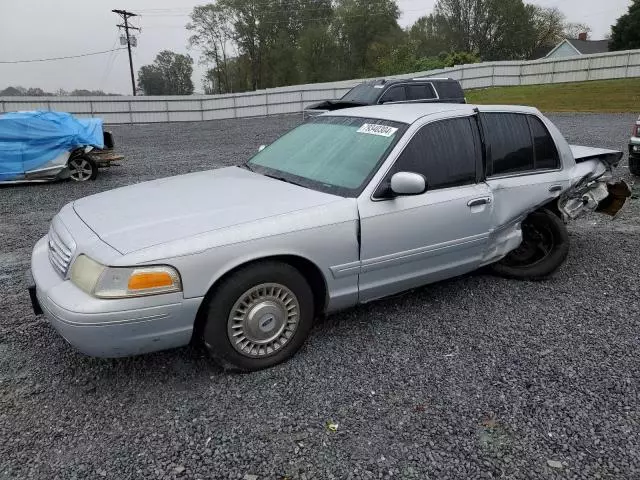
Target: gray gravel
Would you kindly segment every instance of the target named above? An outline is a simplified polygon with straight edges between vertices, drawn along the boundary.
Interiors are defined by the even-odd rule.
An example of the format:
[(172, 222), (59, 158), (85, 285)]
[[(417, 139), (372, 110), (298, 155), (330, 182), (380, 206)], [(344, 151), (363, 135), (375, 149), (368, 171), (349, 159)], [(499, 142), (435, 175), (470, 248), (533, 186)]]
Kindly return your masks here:
[[(639, 200), (634, 200), (615, 222), (588, 217), (571, 225), (571, 251), (567, 262), (552, 280), (536, 283), (503, 280), (481, 272), (337, 314), (317, 325), (308, 342), (292, 361), (266, 371), (246, 375), (226, 374), (210, 363), (203, 351), (191, 347), (128, 359), (100, 360), (79, 355), (40, 318), (32, 315), (23, 277), (32, 245), (47, 231), (49, 219), (69, 200), (110, 188), (174, 174), (237, 163), (299, 121), (297, 117), (182, 124), (119, 126), (112, 129), (127, 160), (122, 167), (102, 172), (97, 181), (82, 185), (67, 183), (0, 188), (0, 478), (110, 478), (354, 479), (359, 478), (640, 478), (639, 346), (638, 253), (640, 246)], [(624, 148), (634, 115), (552, 115), (572, 143)], [(338, 424), (335, 432), (327, 428), (327, 422)]]

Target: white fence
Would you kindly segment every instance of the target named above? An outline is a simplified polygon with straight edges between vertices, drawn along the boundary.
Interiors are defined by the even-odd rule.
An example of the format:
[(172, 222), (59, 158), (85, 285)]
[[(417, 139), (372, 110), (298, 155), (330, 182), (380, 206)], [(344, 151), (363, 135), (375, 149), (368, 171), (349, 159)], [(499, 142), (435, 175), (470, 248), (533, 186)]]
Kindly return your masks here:
[[(102, 117), (106, 123), (139, 123), (210, 120), (298, 113), (310, 104), (320, 100), (338, 98), (364, 79), (337, 82), (290, 86), (244, 93), (221, 95), (168, 96), (138, 97), (127, 96), (117, 97), (0, 97), (0, 112), (39, 109), (70, 112), (80, 117)], [(636, 77), (640, 77), (640, 50), (625, 51), (549, 60), (493, 62), (464, 65), (446, 69), (395, 76), (395, 78), (411, 78), (421, 76), (443, 76), (459, 79), (464, 89), (471, 89), (495, 86), (506, 86), (571, 82)]]

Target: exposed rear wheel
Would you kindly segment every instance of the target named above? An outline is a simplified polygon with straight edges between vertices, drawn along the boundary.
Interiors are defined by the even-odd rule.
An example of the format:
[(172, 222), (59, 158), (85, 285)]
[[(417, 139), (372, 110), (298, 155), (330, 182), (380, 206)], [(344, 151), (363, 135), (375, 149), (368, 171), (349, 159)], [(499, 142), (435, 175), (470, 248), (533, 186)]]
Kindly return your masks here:
[(263, 369), (277, 364), (294, 355), (304, 342), (311, 328), (314, 314), (313, 295), (308, 283), (299, 271), (290, 265), (278, 262), (263, 262), (243, 268), (235, 272), (216, 289), (209, 303), (204, 333), (204, 341), (212, 357), (224, 367), (247, 371)]
[(98, 174), (98, 167), (95, 161), (84, 155), (80, 155), (69, 160), (68, 165), (71, 179), (78, 182), (82, 182), (96, 179)]
[(532, 212), (522, 223), (523, 241), (519, 247), (511, 252), (503, 259), (492, 266), (493, 271), (499, 275), (511, 278), (533, 280), (544, 279), (553, 273), (565, 260), (568, 254), (569, 246), (569, 239), (565, 224), (551, 211), (545, 209)]

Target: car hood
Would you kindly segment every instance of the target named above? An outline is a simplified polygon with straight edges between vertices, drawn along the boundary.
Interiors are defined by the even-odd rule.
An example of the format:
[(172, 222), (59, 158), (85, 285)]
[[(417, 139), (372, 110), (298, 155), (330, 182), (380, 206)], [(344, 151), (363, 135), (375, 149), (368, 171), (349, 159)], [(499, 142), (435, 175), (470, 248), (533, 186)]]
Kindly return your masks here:
[(342, 199), (340, 197), (287, 183), (236, 167), (230, 167), (199, 172), (156, 180), (116, 189), (80, 199), (74, 202), (73, 207), (78, 216), (105, 242), (123, 254), (207, 232), (327, 204)]

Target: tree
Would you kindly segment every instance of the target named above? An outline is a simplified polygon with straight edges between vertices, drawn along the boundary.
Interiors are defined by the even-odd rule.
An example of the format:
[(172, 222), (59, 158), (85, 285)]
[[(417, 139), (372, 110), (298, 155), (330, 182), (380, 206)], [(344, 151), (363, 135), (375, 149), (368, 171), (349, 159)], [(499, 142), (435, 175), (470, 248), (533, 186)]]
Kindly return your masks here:
[(446, 38), (444, 38), (443, 23), (440, 18), (438, 18), (433, 15), (428, 15), (419, 18), (408, 30), (409, 41), (412, 45), (417, 56), (422, 57), (435, 57), (441, 52), (445, 51), (449, 48), (449, 44)]
[[(445, 41), (446, 51), (461, 51), (474, 53), (485, 60), (502, 60), (527, 58), (539, 40), (548, 37), (541, 19), (556, 20), (552, 15), (542, 15), (549, 13), (531, 4), (526, 4), (521, 0), (438, 0), (430, 20), (433, 31)], [(552, 23), (546, 26), (551, 28), (552, 32), (558, 28)]]
[(362, 77), (375, 72), (375, 66), (380, 57), (381, 52), (389, 52), (393, 50), (393, 46), (401, 43), (405, 39), (404, 34), (397, 21), (400, 15), (399, 9), (394, 0), (337, 0), (335, 14), (335, 23), (336, 33), (340, 47), (343, 53), (342, 75), (347, 78)]
[(336, 63), (337, 49), (335, 40), (332, 34), (330, 25), (310, 25), (301, 35), (299, 41), (299, 45), (296, 55), (301, 78), (303, 82), (310, 83), (325, 81), (334, 79), (337, 75), (337, 68)]
[(624, 50), (640, 48), (640, 0), (633, 0), (627, 13), (619, 18), (614, 26), (612, 26), (612, 31), (610, 47), (611, 50)]
[(567, 26), (565, 16), (559, 9), (554, 7), (548, 8), (537, 6), (531, 6), (531, 17), (534, 29), (534, 33), (527, 57), (533, 56), (535, 52), (542, 51), (542, 49), (550, 49), (556, 45), (566, 37), (565, 31)]
[(206, 76), (213, 93), (225, 93), (234, 91), (230, 74), (230, 55), (229, 51), (234, 34), (231, 22), (231, 12), (229, 6), (222, 3), (210, 4), (194, 7), (190, 16), (192, 21), (185, 27), (193, 33), (189, 40), (190, 47), (197, 46), (202, 50), (201, 63), (213, 64), (213, 68), (208, 71)]
[(578, 23), (566, 23), (564, 27), (563, 36), (565, 38), (573, 39), (577, 39), (583, 33), (587, 34), (587, 39), (592, 31), (591, 27), (586, 24)]
[(25, 93), (25, 89), (21, 87), (17, 87), (9, 86), (0, 92), (0, 96), (23, 96)]
[(194, 87), (191, 78), (193, 70), (193, 61), (189, 55), (178, 54), (167, 50), (163, 50), (156, 57), (153, 64), (141, 67), (138, 73), (138, 86), (148, 95), (189, 95), (193, 93)]

